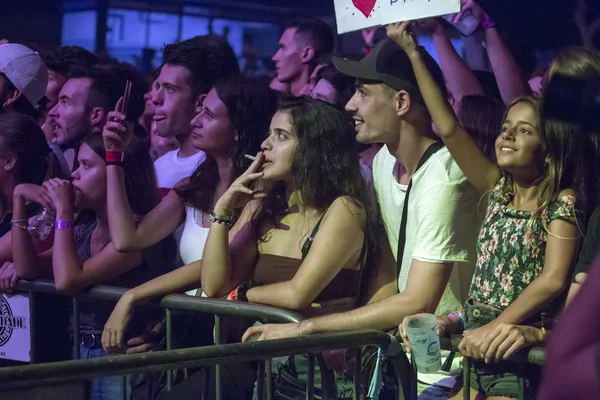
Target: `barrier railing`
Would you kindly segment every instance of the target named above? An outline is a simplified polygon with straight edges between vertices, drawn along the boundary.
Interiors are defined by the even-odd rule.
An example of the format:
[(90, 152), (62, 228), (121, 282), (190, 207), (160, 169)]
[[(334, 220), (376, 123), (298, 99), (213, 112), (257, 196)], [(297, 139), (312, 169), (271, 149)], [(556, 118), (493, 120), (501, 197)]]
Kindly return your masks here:
[[(176, 368), (188, 368), (205, 365), (215, 365), (216, 399), (222, 399), (219, 362), (241, 362), (247, 360), (266, 360), (259, 364), (257, 387), (258, 395), (270, 397), (270, 357), (294, 354), (308, 354), (307, 398), (313, 399), (314, 371), (315, 360), (319, 362), (322, 383), (321, 390), (324, 399), (336, 398), (335, 375), (325, 366), (321, 357), (310, 353), (328, 349), (354, 348), (367, 345), (388, 346), (390, 339), (388, 335), (377, 331), (366, 331), (312, 336), (281, 341), (269, 341), (256, 343), (220, 345), (220, 316), (242, 317), (259, 321), (275, 323), (302, 321), (303, 317), (298, 313), (273, 307), (222, 300), (172, 294), (147, 304), (166, 309), (167, 351), (155, 352), (136, 355), (116, 356), (14, 367), (0, 368), (0, 389), (27, 387), (32, 384), (37, 385), (73, 381), (74, 376), (80, 379), (104, 375), (118, 375), (146, 370), (168, 370)], [(215, 346), (175, 350), (171, 350), (172, 336), (171, 309), (215, 314)], [(416, 377), (404, 352), (387, 360), (392, 366), (399, 389), (399, 398), (411, 399), (416, 397)], [(77, 317), (78, 297), (117, 302), (127, 289), (98, 285), (76, 295), (73, 299), (74, 312)], [(53, 294), (59, 294), (50, 280), (20, 281), (17, 286), (18, 291)], [(361, 384), (356, 384), (360, 378), (360, 363), (356, 363), (354, 374), (355, 387), (354, 398), (360, 399)], [(78, 318), (74, 320), (74, 343), (79, 343)], [(361, 360), (361, 349), (357, 348), (354, 353), (357, 360)], [(171, 390), (171, 373), (167, 377), (167, 390)]]
[[(27, 388), (33, 385), (71, 383), (99, 376), (129, 374), (146, 371), (156, 371), (187, 367), (191, 368), (226, 363), (253, 361), (288, 355), (320, 352), (325, 350), (353, 348), (371, 345), (385, 349), (391, 342), (390, 336), (380, 331), (364, 330), (344, 333), (320, 334), (295, 338), (200, 347), (177, 350), (171, 350), (141, 354), (110, 356), (88, 360), (77, 360), (4, 368), (0, 368), (0, 390)], [(408, 368), (408, 361), (405, 357), (401, 368)], [(355, 398), (360, 398), (360, 393), (355, 390)], [(259, 398), (264, 398), (264, 394), (259, 394)], [(403, 395), (407, 399), (415, 397)], [(402, 356), (394, 361), (402, 360)]]

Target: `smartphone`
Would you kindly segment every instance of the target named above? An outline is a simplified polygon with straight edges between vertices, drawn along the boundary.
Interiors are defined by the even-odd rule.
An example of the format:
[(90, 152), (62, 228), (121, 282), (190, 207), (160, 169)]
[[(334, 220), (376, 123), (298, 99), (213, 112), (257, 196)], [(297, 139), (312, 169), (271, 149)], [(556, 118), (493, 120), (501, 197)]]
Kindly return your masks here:
[(131, 94), (132, 82), (129, 80), (127, 80), (123, 96), (123, 102), (121, 111), (126, 117), (128, 111), (130, 100)]
[[(465, 36), (469, 36), (476, 31), (480, 24), (478, 20), (473, 16), (470, 10), (467, 10), (461, 17), (461, 19), (456, 23), (450, 23)], [(444, 15), (443, 18), (448, 21), (450, 15)]]

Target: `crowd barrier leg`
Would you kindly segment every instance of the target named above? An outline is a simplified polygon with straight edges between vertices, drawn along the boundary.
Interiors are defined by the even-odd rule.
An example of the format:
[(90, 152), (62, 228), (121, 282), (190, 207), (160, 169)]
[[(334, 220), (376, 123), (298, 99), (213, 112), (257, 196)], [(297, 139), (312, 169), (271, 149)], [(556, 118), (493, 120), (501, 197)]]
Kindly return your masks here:
[(80, 321), (79, 318), (79, 306), (77, 298), (73, 297), (72, 301), (73, 309), (74, 323), (73, 321), (74, 337), (74, 341), (73, 345), (74, 349), (74, 359), (80, 359), (80, 342), (81, 342), (79, 330)]
[[(221, 368), (220, 364), (215, 364), (215, 388), (216, 400), (222, 400), (221, 374)], [(215, 345), (221, 345), (221, 318), (219, 315), (215, 315), (214, 320), (214, 335)]]
[(354, 363), (353, 382), (354, 386), (353, 399), (356, 400), (361, 400), (362, 390), (361, 370), (362, 364), (362, 348), (358, 348), (354, 350)]
[(518, 389), (519, 393), (518, 398), (520, 400), (525, 400), (525, 379), (523, 376), (519, 376), (518, 381)]
[[(167, 308), (165, 309), (166, 331), (166, 350), (172, 350), (172, 316), (171, 309)], [(169, 370), (167, 373), (167, 391), (171, 391), (172, 387), (173, 371)]]
[(469, 358), (467, 357), (463, 357), (463, 400), (470, 400), (470, 375), (471, 363)]
[(308, 355), (307, 382), (306, 399), (311, 400), (314, 398), (315, 374), (315, 357), (312, 353)]
[(266, 385), (266, 396), (267, 400), (271, 400), (273, 391), (272, 384), (272, 359), (267, 359), (265, 362)]
[(260, 400), (264, 400), (265, 398), (265, 361), (261, 360), (259, 360), (257, 364), (257, 398)]

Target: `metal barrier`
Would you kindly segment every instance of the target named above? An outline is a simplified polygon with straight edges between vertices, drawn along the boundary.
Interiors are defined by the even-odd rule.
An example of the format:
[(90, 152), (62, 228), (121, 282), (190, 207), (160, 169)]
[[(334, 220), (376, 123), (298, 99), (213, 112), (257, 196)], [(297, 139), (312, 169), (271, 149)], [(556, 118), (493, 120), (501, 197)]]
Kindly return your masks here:
[[(196, 367), (226, 363), (253, 361), (294, 354), (313, 353), (333, 349), (355, 348), (370, 345), (386, 348), (391, 342), (390, 336), (380, 331), (365, 330), (342, 333), (321, 334), (295, 338), (245, 343), (240, 343), (155, 352), (143, 354), (110, 356), (87, 360), (78, 360), (5, 368), (0, 368), (0, 390), (26, 388), (32, 385), (69, 383), (100, 376), (127, 374), (151, 370), (156, 371), (187, 367)], [(360, 399), (360, 393), (355, 391), (355, 398)], [(404, 355), (405, 368), (409, 362)], [(259, 394), (259, 398), (264, 398), (264, 392)], [(412, 399), (411, 395), (402, 397)]]
[[(376, 331), (366, 331), (321, 335), (273, 341), (220, 345), (220, 316), (242, 317), (259, 321), (280, 323), (301, 321), (303, 317), (298, 313), (273, 307), (215, 299), (202, 298), (176, 294), (172, 294), (147, 304), (166, 309), (167, 351), (133, 355), (112, 356), (95, 359), (77, 360), (26, 366), (0, 368), (0, 389), (21, 388), (35, 385), (77, 381), (95, 376), (118, 375), (149, 370), (166, 370), (215, 364), (216, 398), (222, 399), (219, 362), (240, 362), (252, 360), (261, 360), (257, 382), (259, 398), (266, 394), (270, 399), (270, 358), (294, 354), (309, 354), (309, 363), (307, 397), (312, 400), (315, 358), (319, 363), (322, 380), (323, 399), (336, 398), (335, 378), (330, 370), (326, 368), (321, 357), (310, 354), (327, 349), (357, 348), (355, 354), (360, 357), (361, 351), (357, 347), (368, 345), (386, 347), (391, 341), (387, 334)], [(215, 346), (172, 350), (172, 331), (170, 309), (209, 313), (215, 315)], [(397, 385), (403, 389), (398, 391), (398, 398), (416, 399), (416, 377), (404, 352), (388, 360), (394, 371)], [(98, 285), (76, 295), (73, 299), (75, 315), (74, 343), (79, 343), (79, 332), (77, 313), (78, 297), (116, 302), (128, 289)], [(17, 286), (18, 291), (58, 294), (52, 280), (36, 280), (32, 281), (20, 281)], [(360, 400), (360, 362), (354, 373), (355, 388), (353, 397)], [(171, 390), (171, 373), (167, 377), (167, 390)]]

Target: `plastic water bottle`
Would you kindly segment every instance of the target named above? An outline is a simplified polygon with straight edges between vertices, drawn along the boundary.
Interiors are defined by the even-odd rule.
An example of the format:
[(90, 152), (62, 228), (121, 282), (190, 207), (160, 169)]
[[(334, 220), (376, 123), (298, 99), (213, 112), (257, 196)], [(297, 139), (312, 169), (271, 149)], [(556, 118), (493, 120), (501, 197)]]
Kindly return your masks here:
[(55, 215), (50, 211), (44, 208), (41, 213), (34, 217), (28, 227), (28, 230), (32, 237), (36, 238), (44, 242), (49, 236), (54, 228), (55, 219)]
[[(480, 24), (480, 22), (475, 18), (470, 10), (466, 10), (462, 15), (459, 21), (455, 23), (450, 23), (465, 36), (468, 36), (472, 34), (476, 31)], [(450, 15), (444, 15), (443, 18), (448, 22)]]

